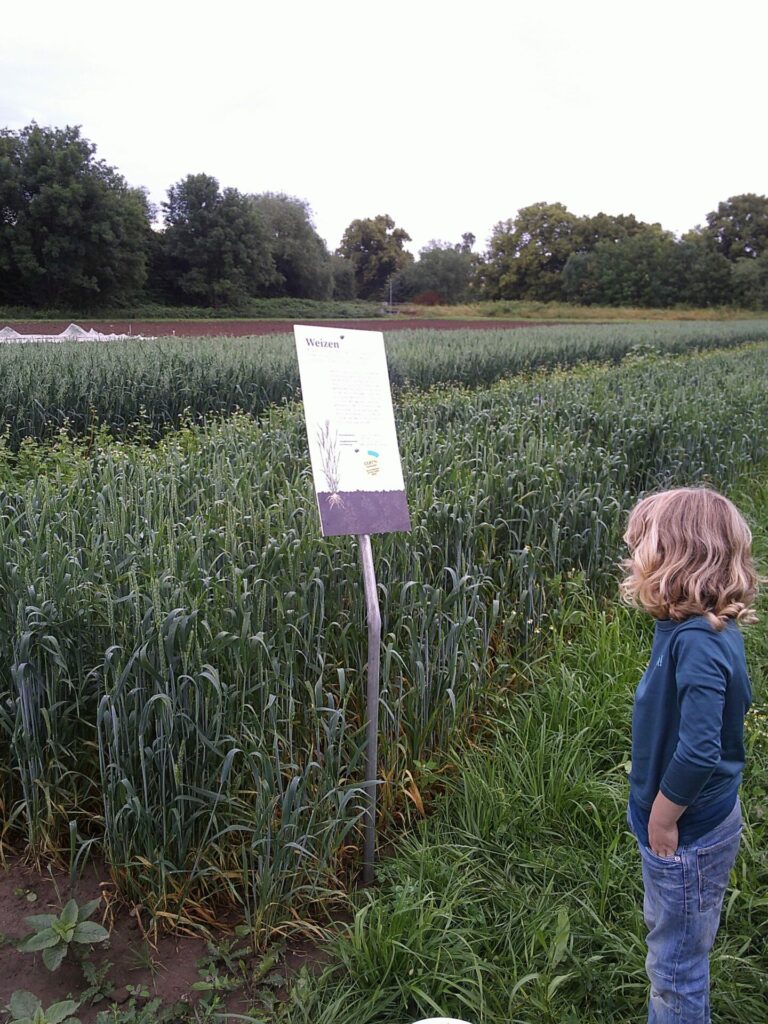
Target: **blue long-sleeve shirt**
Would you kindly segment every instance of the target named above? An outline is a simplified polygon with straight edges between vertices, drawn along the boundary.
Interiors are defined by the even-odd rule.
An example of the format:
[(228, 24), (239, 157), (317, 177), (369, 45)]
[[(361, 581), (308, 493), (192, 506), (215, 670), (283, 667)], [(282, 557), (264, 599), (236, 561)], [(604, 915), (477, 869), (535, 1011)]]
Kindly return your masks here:
[(744, 719), (752, 698), (740, 628), (732, 621), (721, 632), (714, 629), (704, 616), (694, 616), (683, 621), (661, 620), (657, 622), (650, 662), (636, 690), (632, 722), (632, 765), (630, 777), (630, 807), (634, 829), (647, 846), (647, 823), (653, 801), (659, 791), (676, 804), (687, 807), (678, 822), (681, 845), (700, 837), (721, 822), (734, 807), (744, 764)]

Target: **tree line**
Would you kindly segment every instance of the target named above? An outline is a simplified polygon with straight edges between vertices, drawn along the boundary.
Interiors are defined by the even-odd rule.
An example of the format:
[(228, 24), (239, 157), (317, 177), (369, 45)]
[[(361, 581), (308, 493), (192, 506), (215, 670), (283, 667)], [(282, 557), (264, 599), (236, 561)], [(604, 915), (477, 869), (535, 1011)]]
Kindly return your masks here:
[(79, 127), (47, 128), (33, 123), (18, 131), (0, 129), (0, 303), (31, 308), (107, 309), (143, 302), (235, 309), (256, 298), (360, 299), (454, 303), (483, 299), (529, 300), (654, 307), (736, 305), (768, 309), (768, 197), (751, 194), (730, 197), (708, 215), (705, 222), (678, 238), (658, 225), (639, 221), (631, 214), (578, 217), (560, 203), (537, 203), (520, 209), (515, 217), (496, 223), (485, 252), (475, 252), (475, 237), (468, 232), (456, 243), (432, 241), (415, 258), (404, 247), (411, 237), (386, 214), (353, 220), (333, 254), (317, 233), (306, 201), (280, 193), (245, 194), (206, 174), (191, 174), (170, 186), (159, 210), (150, 203), (146, 190), (129, 186), (119, 172), (96, 157), (96, 145), (81, 136)]

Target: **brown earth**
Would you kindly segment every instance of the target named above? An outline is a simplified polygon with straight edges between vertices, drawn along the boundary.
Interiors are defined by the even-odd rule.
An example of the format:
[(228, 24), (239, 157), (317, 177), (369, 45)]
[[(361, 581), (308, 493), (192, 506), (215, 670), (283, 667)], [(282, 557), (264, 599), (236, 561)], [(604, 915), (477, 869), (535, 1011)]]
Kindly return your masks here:
[[(78, 320), (80, 326), (104, 333), (128, 333), (136, 335), (193, 337), (210, 336), (260, 336), (272, 334), (292, 334), (294, 322), (314, 326), (388, 331), (393, 330), (463, 330), (509, 329), (557, 325), (559, 321), (537, 321), (468, 319), (464, 320), (391, 317), (386, 319), (293, 320), (164, 320), (160, 321), (142, 320)], [(57, 320), (53, 321), (12, 321), (7, 325), (21, 333), (58, 334), (69, 326), (69, 321)]]
[[(153, 934), (147, 930), (149, 921), (116, 901), (106, 873), (89, 864), (72, 887), (67, 873), (50, 869), (42, 874), (16, 857), (0, 866), (0, 1017), (14, 990), (27, 990), (39, 998), (45, 1008), (68, 997), (78, 1001), (86, 986), (80, 965), (68, 955), (55, 973), (44, 966), (41, 954), (17, 951), (18, 940), (30, 936), (32, 929), (24, 920), (26, 916), (57, 913), (71, 897), (81, 905), (100, 896), (103, 902), (91, 919), (105, 925), (111, 934), (104, 946), (92, 948), (88, 957), (96, 968), (109, 963), (108, 979), (112, 989), (110, 997), (80, 1008), (75, 1014), (85, 1024), (94, 1024), (97, 1014), (115, 1002), (125, 1007), (133, 994), (127, 986), (146, 987), (146, 995), (138, 1000), (140, 1006), (148, 998), (161, 998), (163, 1008), (196, 1002), (200, 995), (192, 986), (203, 978), (197, 962), (210, 954), (205, 938)], [(247, 959), (248, 973), (260, 976), (271, 973), (268, 984), (278, 1001), (287, 997), (283, 982), (306, 964), (312, 971), (320, 968), (327, 958), (311, 941), (299, 938), (292, 941), (289, 948), (280, 950), (276, 967), (269, 972), (260, 970), (263, 961), (257, 957)], [(225, 996), (226, 1011), (243, 1014), (254, 1002), (240, 989)], [(230, 942), (233, 937), (224, 933), (213, 936), (214, 945)]]

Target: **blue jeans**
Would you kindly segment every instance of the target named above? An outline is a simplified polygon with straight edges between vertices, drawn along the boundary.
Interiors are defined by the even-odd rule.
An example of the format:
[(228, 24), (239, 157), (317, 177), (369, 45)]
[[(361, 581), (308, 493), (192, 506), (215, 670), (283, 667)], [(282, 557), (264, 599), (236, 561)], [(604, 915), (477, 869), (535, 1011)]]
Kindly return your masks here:
[(733, 811), (714, 829), (687, 845), (679, 847), (673, 857), (661, 858), (639, 843), (644, 887), (644, 918), (648, 929), (646, 969), (651, 985), (648, 1018), (649, 1024), (710, 1024), (709, 981), (709, 956), (719, 925), (724, 895), (737, 854), (743, 825), (740, 805), (738, 799)]

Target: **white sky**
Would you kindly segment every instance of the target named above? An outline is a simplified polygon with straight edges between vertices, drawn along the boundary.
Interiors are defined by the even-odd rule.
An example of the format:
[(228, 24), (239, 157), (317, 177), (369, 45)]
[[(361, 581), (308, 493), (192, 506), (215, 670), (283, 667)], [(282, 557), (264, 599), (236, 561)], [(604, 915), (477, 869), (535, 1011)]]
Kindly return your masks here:
[(189, 173), (205, 172), (244, 192), (280, 191), (309, 200), (319, 232), (334, 249), (351, 219), (388, 213), (412, 235), (414, 252), (431, 238), (458, 241), (463, 231), (472, 231), (483, 249), (494, 223), (537, 201), (564, 202), (575, 214), (630, 213), (680, 233), (705, 220), (707, 213), (732, 194), (768, 191), (766, 52), (768, 5), (764, 0), (426, 0), (288, 0), (111, 2), (39, 0), (31, 4), (5, 0), (0, 31), (0, 126), (18, 129), (33, 119), (44, 125), (80, 124), (102, 158), (160, 202), (169, 186)]

